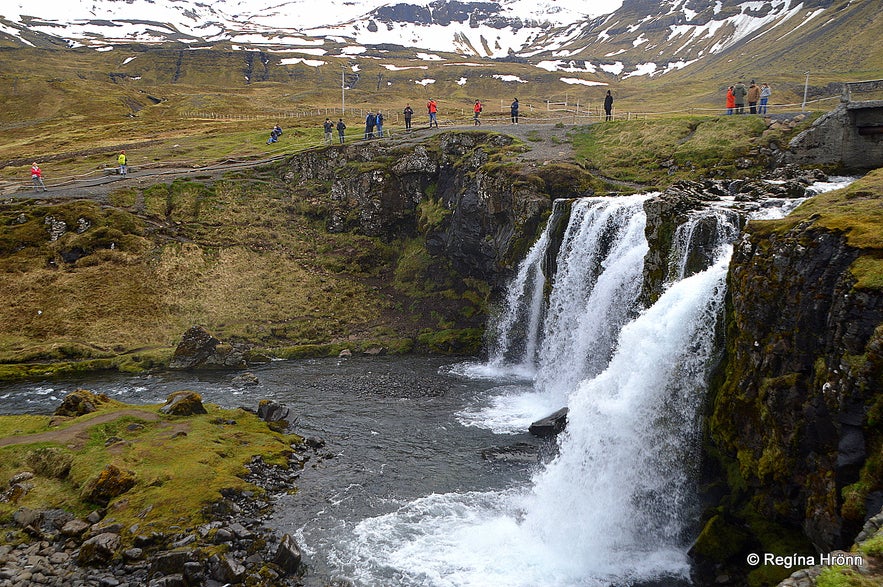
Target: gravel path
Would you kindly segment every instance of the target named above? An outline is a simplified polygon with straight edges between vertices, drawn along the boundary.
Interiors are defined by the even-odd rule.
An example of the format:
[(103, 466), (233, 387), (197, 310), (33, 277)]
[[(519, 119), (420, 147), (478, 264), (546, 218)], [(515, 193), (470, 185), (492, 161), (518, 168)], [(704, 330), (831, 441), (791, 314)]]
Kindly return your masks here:
[[(145, 187), (161, 181), (169, 181), (180, 178), (219, 179), (229, 171), (246, 169), (284, 159), (292, 154), (284, 154), (269, 158), (244, 161), (227, 161), (201, 167), (177, 167), (131, 168), (129, 175), (125, 177), (113, 174), (54, 185), (49, 179), (49, 191), (36, 193), (29, 189), (2, 195), (6, 198), (50, 200), (61, 198), (94, 199), (104, 202), (112, 191), (128, 186)], [(392, 137), (382, 141), (392, 147), (415, 145), (429, 137), (442, 132), (476, 130), (503, 133), (520, 139), (530, 149), (517, 156), (518, 160), (542, 164), (550, 162), (572, 161), (576, 157), (567, 135), (574, 126), (547, 124), (484, 124), (478, 127), (467, 125), (446, 125), (439, 128), (415, 127), (411, 133), (396, 130)], [(359, 139), (348, 139), (348, 145)]]

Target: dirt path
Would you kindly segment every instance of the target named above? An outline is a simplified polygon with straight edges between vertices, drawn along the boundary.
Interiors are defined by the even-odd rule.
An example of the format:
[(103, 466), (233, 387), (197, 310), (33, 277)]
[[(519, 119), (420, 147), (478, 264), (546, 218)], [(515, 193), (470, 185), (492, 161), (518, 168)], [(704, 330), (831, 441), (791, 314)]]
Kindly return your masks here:
[[(74, 198), (93, 199), (104, 202), (112, 191), (128, 186), (147, 187), (159, 181), (169, 181), (181, 178), (206, 179), (220, 179), (226, 172), (251, 168), (281, 160), (297, 152), (260, 159), (241, 161), (224, 161), (202, 167), (173, 167), (135, 168), (125, 177), (113, 174), (54, 185), (49, 181), (49, 191), (36, 193), (29, 189), (3, 194), (3, 196), (19, 199), (54, 200), (60, 198)], [(434, 135), (442, 132), (478, 130), (496, 132), (516, 137), (530, 148), (517, 156), (518, 160), (542, 164), (555, 161), (574, 161), (575, 154), (567, 134), (574, 127), (566, 125), (544, 124), (483, 124), (478, 127), (470, 125), (447, 125), (432, 129), (416, 125), (411, 133), (405, 133), (397, 129), (390, 138), (381, 140), (391, 147), (415, 145)], [(354, 134), (347, 138), (347, 145), (360, 140)]]
[(88, 440), (88, 430), (95, 425), (106, 423), (124, 417), (129, 416), (148, 421), (156, 421), (160, 417), (155, 413), (133, 409), (124, 409), (118, 411), (107, 413), (88, 420), (76, 423), (66, 428), (39, 433), (0, 438), (0, 447), (21, 444), (29, 444), (41, 442), (56, 442), (62, 444), (68, 444), (72, 443), (80, 445)]

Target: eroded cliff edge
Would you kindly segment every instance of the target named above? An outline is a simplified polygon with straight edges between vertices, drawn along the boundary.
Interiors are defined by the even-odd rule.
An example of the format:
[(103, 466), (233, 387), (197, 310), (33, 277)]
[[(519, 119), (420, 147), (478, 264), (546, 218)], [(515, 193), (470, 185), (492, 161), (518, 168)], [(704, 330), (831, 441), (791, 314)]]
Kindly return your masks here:
[[(705, 526), (694, 549), (706, 572), (719, 577), (747, 573), (746, 553), (815, 554), (850, 547), (866, 518), (878, 513), (883, 503), (883, 244), (883, 171), (877, 170), (844, 190), (815, 197), (782, 221), (749, 222), (736, 247), (728, 278), (725, 353), (709, 398), (706, 448), (710, 456), (707, 492), (713, 504), (705, 514)], [(758, 567), (749, 576), (751, 584), (770, 584), (783, 569)]]

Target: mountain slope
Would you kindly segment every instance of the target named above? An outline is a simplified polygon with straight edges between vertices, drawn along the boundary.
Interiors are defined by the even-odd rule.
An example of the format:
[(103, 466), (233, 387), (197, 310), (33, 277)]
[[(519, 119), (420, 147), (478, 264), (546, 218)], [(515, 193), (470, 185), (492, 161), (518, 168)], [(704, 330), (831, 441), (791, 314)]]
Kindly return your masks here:
[(195, 0), (160, 3), (148, 0), (49, 0), (4, 8), (0, 20), (0, 45), (92, 47), (101, 50), (120, 43), (184, 44), (192, 48), (216, 46), (293, 50), (318, 57), (357, 57), (370, 48), (398, 47), (416, 50), (418, 58), (435, 59), (418, 51), (449, 52), (466, 56), (527, 61), (549, 71), (576, 73), (603, 81), (640, 76), (660, 76), (687, 68), (699, 70), (710, 62), (737, 75), (740, 63), (750, 61), (753, 70), (780, 67), (786, 62), (791, 71), (828, 68), (833, 72), (881, 70), (883, 51), (878, 40), (883, 29), (877, 3), (872, 0), (610, 0), (588, 3), (575, 0), (511, 0), (466, 2), (458, 0), (414, 0), (392, 4), (377, 0), (328, 0), (319, 11), (306, 0), (292, 0), (275, 3), (265, 0), (219, 0), (211, 5)]

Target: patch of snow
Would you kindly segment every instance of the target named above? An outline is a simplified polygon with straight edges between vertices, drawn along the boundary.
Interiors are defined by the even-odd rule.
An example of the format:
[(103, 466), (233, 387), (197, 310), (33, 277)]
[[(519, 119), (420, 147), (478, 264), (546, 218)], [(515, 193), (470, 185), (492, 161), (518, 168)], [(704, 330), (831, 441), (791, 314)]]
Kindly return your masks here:
[(633, 46), (633, 47), (637, 47), (640, 45), (649, 41), (649, 39), (645, 38), (643, 33), (641, 33), (637, 39), (636, 39), (632, 42)]
[(358, 55), (366, 52), (367, 48), (363, 46), (348, 46), (344, 47), (340, 50), (341, 55)]
[(312, 67), (319, 67), (326, 64), (328, 62), (317, 60), (312, 60), (301, 58), (290, 58), (286, 59), (282, 59), (280, 62), (281, 65), (295, 65), (301, 63), (307, 66)]
[(604, 71), (610, 73), (614, 75), (620, 75), (624, 68), (624, 63), (618, 61), (613, 64), (600, 64), (599, 67)]
[(415, 84), (421, 85), (425, 87), (430, 84), (433, 84), (437, 81), (434, 79), (430, 79), (426, 78), (428, 79), (417, 80), (416, 79)]
[(437, 55), (426, 53), (417, 53), (416, 56), (420, 59), (426, 61), (445, 61), (445, 59)]
[(129, 63), (135, 59), (137, 57), (128, 57), (123, 61), (122, 65), (125, 65)]
[(498, 79), (505, 82), (509, 82), (528, 83), (528, 82), (515, 75), (507, 75), (495, 74), (491, 77)]
[(317, 56), (323, 56), (327, 54), (327, 50), (322, 48), (311, 48), (307, 47), (301, 48), (292, 47), (285, 52), (298, 53)]
[(465, 77), (461, 77), (456, 83), (461, 86), (465, 85), (467, 82), (467, 78)]
[(641, 76), (645, 75), (652, 76), (656, 73), (657, 69), (657, 63), (650, 62), (638, 64), (633, 72), (627, 74), (622, 78), (624, 79), (635, 76)]
[(400, 71), (414, 69), (418, 69), (427, 70), (429, 66), (398, 66), (390, 64), (381, 64), (381, 67), (391, 71)]
[(626, 52), (626, 49), (621, 49), (619, 50), (611, 53), (605, 54), (605, 57), (612, 57), (623, 53)]
[(584, 80), (576, 78), (563, 78), (559, 78), (561, 82), (571, 85), (577, 84), (575, 85), (596, 86), (605, 86), (609, 84), (596, 81)]

